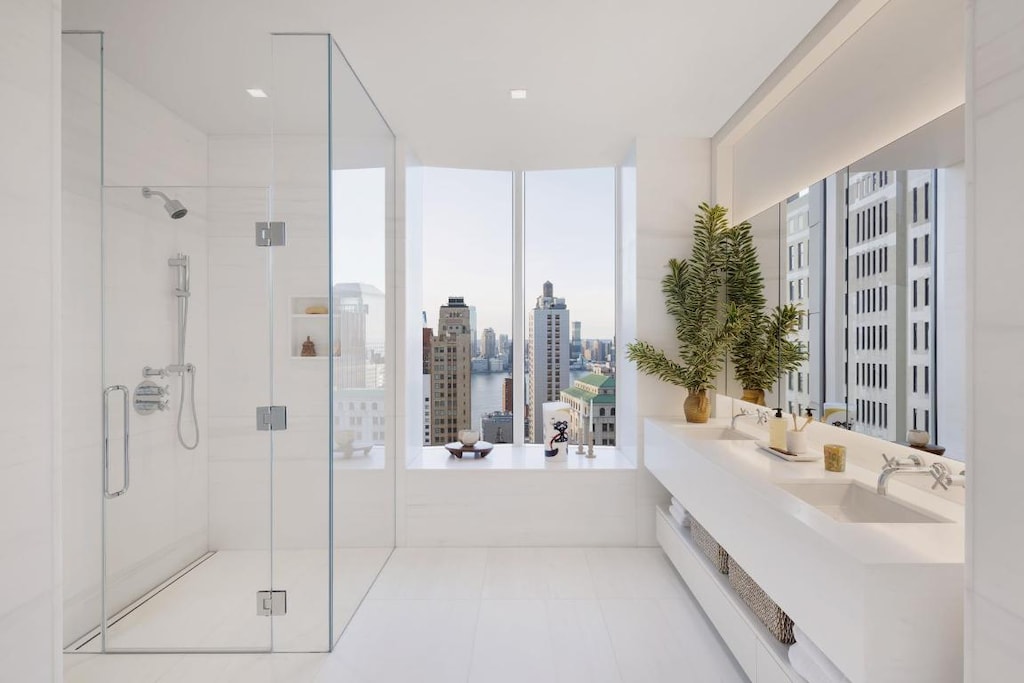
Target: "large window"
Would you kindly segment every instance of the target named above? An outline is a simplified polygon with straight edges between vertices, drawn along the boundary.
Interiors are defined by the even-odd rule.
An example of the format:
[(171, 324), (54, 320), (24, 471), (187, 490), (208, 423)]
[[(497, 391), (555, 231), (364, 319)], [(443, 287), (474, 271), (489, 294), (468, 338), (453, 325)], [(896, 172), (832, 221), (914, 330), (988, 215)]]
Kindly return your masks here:
[(534, 172), (524, 173), (524, 240), (526, 431), (526, 442), (539, 443), (542, 439), (542, 403), (563, 400), (570, 409), (570, 436), (574, 443), (593, 441), (595, 445), (615, 445), (615, 347), (614, 168)]
[(485, 440), (500, 443), (512, 443), (514, 436), (512, 421), (511, 384), (513, 337), (513, 176), (511, 172), (429, 168), (424, 171), (423, 202), (423, 395), (424, 445), (441, 445), (456, 441), (460, 430), (486, 430)]
[[(423, 444), (441, 445), (458, 440), (460, 430), (479, 430), (482, 439), (494, 443), (539, 442), (544, 402), (564, 401), (570, 405), (573, 442), (593, 440), (596, 445), (615, 445), (615, 288), (614, 169), (606, 168), (521, 173), (521, 220), (515, 220), (516, 178), (511, 172), (425, 168), (423, 194)], [(516, 329), (514, 310), (522, 311), (523, 326)]]

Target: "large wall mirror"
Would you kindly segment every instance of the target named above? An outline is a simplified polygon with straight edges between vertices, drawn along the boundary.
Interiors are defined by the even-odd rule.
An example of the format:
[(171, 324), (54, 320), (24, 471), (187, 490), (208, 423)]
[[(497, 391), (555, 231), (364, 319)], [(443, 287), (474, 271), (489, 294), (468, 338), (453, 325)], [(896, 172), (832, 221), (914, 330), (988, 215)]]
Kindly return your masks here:
[[(793, 303), (803, 312), (800, 324), (794, 335), (806, 352), (806, 360), (781, 375), (765, 403), (799, 414), (810, 407), (817, 418), (878, 438), (904, 444), (910, 430), (928, 431), (930, 448), (955, 459), (965, 459), (966, 333), (967, 320), (963, 295), (966, 276), (963, 108), (958, 108), (879, 150), (798, 191), (749, 219), (754, 227), (770, 305)], [(740, 398), (743, 389), (730, 373), (725, 383), (727, 394)]]

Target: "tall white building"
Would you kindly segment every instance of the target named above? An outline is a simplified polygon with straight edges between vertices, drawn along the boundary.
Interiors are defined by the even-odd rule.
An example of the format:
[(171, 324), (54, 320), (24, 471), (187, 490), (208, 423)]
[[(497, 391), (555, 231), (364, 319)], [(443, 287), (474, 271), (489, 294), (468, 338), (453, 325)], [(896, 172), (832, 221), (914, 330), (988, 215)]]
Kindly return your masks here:
[[(811, 274), (811, 191), (805, 190), (785, 202), (785, 290), (783, 294), (787, 301), (800, 307), (804, 314), (800, 322), (800, 328), (794, 337), (807, 349), (811, 334), (810, 316), (812, 291), (815, 284)], [(811, 389), (811, 358), (807, 357), (797, 370), (790, 371), (786, 377), (785, 394), (788, 412), (801, 415), (807, 407), (819, 411), (821, 407), (814, 404), (814, 393)]]
[(538, 443), (543, 440), (543, 426), (542, 403), (559, 400), (561, 390), (569, 387), (570, 343), (569, 337), (570, 329), (569, 313), (564, 298), (554, 298), (552, 282), (544, 282), (542, 295), (537, 298), (535, 308), (531, 311), (528, 331), (526, 364), (528, 376), (527, 435), (531, 442)]
[(862, 172), (852, 174), (849, 181), (849, 309), (848, 313), (850, 404), (853, 409), (854, 428), (860, 432), (890, 440), (902, 440), (907, 428), (932, 429), (934, 370), (931, 354), (935, 284), (933, 280), (934, 220), (935, 182), (932, 170)]
[(481, 351), (481, 355), (485, 358), (490, 359), (497, 357), (499, 354), (497, 339), (495, 332), (493, 328), (485, 328), (483, 332), (483, 342)]
[(934, 279), (935, 217), (934, 213), (936, 185), (934, 172), (930, 170), (913, 170), (907, 172), (906, 221), (908, 231), (906, 265), (908, 294), (906, 347), (907, 363), (906, 394), (905, 398), (907, 427), (929, 431), (934, 436), (936, 432), (933, 418), (935, 369), (933, 361), (932, 335), (934, 331), (934, 322), (936, 283)]

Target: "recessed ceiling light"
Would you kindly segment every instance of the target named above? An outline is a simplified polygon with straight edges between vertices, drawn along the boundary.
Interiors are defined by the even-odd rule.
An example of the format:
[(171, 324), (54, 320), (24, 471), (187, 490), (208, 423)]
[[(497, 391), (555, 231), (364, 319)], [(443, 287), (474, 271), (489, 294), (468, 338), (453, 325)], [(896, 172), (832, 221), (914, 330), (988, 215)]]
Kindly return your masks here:
[(263, 90), (259, 88), (253, 88), (249, 89), (246, 89), (246, 91), (251, 97), (256, 98), (266, 98), (268, 97), (267, 93)]
[(509, 91), (511, 99), (526, 99), (527, 95), (527, 89), (512, 89)]

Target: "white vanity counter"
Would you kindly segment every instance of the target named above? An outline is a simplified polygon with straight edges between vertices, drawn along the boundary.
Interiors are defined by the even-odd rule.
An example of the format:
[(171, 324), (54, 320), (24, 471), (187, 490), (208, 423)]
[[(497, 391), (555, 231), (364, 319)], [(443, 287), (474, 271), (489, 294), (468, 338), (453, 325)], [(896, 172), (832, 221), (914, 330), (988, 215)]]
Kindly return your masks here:
[(727, 428), (729, 420), (715, 420), (702, 427), (679, 421), (649, 419), (645, 421), (644, 450), (646, 466), (853, 682), (962, 681), (963, 578), (964, 544), (963, 506), (900, 482), (900, 474), (889, 481), (889, 497), (939, 521), (915, 523), (843, 523), (784, 489), (778, 484), (806, 482), (860, 482), (873, 497), (879, 473), (848, 464), (846, 473), (825, 473), (822, 462), (786, 462), (759, 449), (749, 440), (700, 439), (692, 430)]

